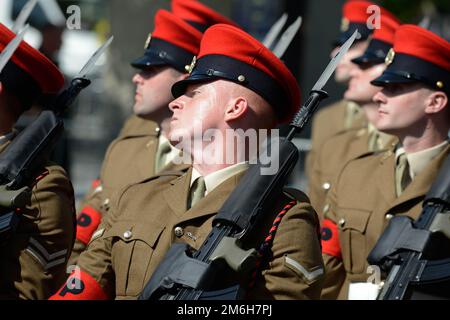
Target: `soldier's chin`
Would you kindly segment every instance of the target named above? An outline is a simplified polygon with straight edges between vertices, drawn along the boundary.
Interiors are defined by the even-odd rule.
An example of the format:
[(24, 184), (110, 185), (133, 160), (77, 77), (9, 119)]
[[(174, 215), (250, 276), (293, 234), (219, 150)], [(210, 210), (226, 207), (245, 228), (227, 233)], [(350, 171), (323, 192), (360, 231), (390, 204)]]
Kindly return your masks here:
[(387, 123), (382, 119), (378, 118), (376, 121), (372, 122), (372, 123), (378, 131), (383, 132), (383, 133), (396, 136), (398, 131)]

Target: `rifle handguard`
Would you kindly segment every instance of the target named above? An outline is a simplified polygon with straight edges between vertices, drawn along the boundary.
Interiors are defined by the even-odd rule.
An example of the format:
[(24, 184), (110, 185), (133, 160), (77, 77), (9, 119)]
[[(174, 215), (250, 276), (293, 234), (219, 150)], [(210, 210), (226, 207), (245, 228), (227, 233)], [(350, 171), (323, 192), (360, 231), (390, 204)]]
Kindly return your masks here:
[(367, 259), (370, 265), (377, 265), (385, 271), (389, 271), (393, 263), (395, 264), (399, 259), (399, 254), (403, 251), (407, 250), (409, 251), (422, 252), (428, 243), (431, 236), (431, 232), (427, 230), (417, 229), (414, 227), (412, 219), (406, 216), (398, 216), (393, 218), (392, 218), (388, 226), (370, 253)]

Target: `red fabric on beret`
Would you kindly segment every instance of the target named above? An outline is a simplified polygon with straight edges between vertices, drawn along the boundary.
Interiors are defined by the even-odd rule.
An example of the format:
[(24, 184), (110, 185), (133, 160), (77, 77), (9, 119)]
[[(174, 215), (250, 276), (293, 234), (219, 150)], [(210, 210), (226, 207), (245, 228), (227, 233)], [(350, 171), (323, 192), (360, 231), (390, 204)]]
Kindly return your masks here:
[(238, 27), (238, 25), (234, 22), (228, 18), (218, 13), (212, 9), (199, 2), (195, 0), (172, 0), (172, 12), (179, 17), (186, 21), (190, 21), (202, 24), (207, 26), (211, 26), (215, 24), (229, 24)]
[(203, 57), (210, 55), (223, 55), (247, 64), (267, 74), (281, 86), (290, 103), (286, 106), (284, 121), (292, 119), (293, 115), (297, 112), (300, 106), (300, 91), (296, 79), (286, 65), (261, 43), (257, 40), (242, 30), (233, 26), (224, 24), (218, 24), (209, 28), (205, 33), (203, 37), (198, 57), (199, 61)]
[[(33, 48), (24, 41), (23, 40), (10, 60), (16, 65), (27, 73), (34, 79), (41, 89), (42, 93), (47, 94), (58, 93), (62, 88), (64, 84), (64, 77), (60, 71), (50, 60), (37, 50)], [(0, 52), (4, 50), (4, 49), (15, 36), (13, 32), (4, 25), (0, 23)]]
[(440, 67), (441, 68), (450, 71), (450, 43), (444, 39), (429, 31), (418, 26), (405, 24), (398, 28), (395, 36), (394, 51), (398, 53), (410, 55), (429, 62)]
[(197, 54), (202, 36), (202, 33), (190, 25), (181, 18), (166, 10), (161, 9), (157, 11), (155, 18), (155, 26), (154, 30), (151, 34), (152, 38), (158, 38), (182, 48), (194, 54)]
[(390, 15), (386, 14), (382, 14), (381, 17), (381, 28), (377, 29), (375, 29), (372, 38), (378, 40), (383, 41), (390, 44), (393, 44), (396, 31), (400, 26), (401, 24), (400, 20), (391, 14)]
[(359, 1), (353, 0), (355, 1), (349, 1), (344, 4), (343, 9), (343, 17), (347, 19), (349, 22), (358, 23), (366, 23), (369, 16), (367, 12), (367, 8), (370, 6), (375, 5), (374, 3), (367, 1)]

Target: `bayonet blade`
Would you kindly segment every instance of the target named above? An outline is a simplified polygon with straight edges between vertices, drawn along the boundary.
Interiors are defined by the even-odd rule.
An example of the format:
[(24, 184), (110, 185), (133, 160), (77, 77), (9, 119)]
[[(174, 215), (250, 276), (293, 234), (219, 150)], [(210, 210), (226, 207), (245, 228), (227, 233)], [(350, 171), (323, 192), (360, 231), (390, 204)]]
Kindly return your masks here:
[(26, 25), (6, 47), (2, 52), (0, 55), (0, 74), (3, 70), (3, 69), (6, 65), (16, 50), (19, 46), (25, 35), (26, 31), (27, 31), (29, 26), (27, 25)]
[(38, 1), (39, 0), (29, 0), (26, 4), (22, 9), (15, 21), (13, 26), (11, 30), (15, 33), (17, 34), (18, 32), (24, 28), (25, 24), (36, 5)]
[(302, 18), (303, 17), (299, 16), (294, 23), (290, 25), (288, 29), (284, 32), (279, 41), (273, 50), (273, 53), (279, 58), (281, 58), (284, 54), (294, 38), (300, 28), (302, 24)]
[(351, 46), (354, 42), (358, 34), (358, 30), (356, 30), (350, 38), (343, 44), (338, 52), (335, 56), (330, 62), (313, 88), (312, 91), (317, 91), (322, 90), (325, 85), (328, 81), (331, 76), (334, 72), (337, 66), (343, 57), (347, 52)]
[(101, 47), (97, 49), (97, 50), (88, 61), (76, 77), (77, 78), (85, 78), (88, 73), (92, 70), (98, 60), (112, 42), (115, 36), (111, 36)]
[(45, 15), (50, 23), (56, 26), (64, 26), (66, 21), (65, 15), (61, 9), (61, 8), (56, 0), (40, 0), (40, 6), (44, 12)]
[(287, 21), (288, 17), (288, 13), (284, 13), (275, 23), (270, 29), (269, 31), (262, 42), (266, 48), (270, 49), (277, 38), (279, 34), (285, 25)]

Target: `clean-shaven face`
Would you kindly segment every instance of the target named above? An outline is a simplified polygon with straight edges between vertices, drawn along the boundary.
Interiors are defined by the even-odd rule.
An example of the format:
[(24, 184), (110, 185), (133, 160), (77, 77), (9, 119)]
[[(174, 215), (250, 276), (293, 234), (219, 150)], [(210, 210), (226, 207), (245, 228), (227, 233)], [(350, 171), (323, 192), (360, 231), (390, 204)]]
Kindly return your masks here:
[(386, 68), (386, 64), (369, 65), (362, 65), (352, 70), (350, 80), (347, 91), (344, 94), (344, 98), (348, 100), (356, 103), (363, 107), (369, 122), (374, 123), (378, 117), (378, 112), (377, 107), (373, 105), (373, 98), (375, 94), (379, 92), (382, 89), (369, 83), (380, 76)]
[(172, 85), (179, 80), (181, 73), (170, 67), (166, 66), (162, 67), (153, 67), (141, 70), (133, 76), (133, 82), (136, 86), (135, 101), (133, 109), (135, 115), (145, 118), (151, 118), (151, 116), (165, 110), (169, 104), (173, 99), (171, 92)]
[(432, 91), (423, 85), (418, 83), (412, 84), (389, 84), (374, 96), (374, 100), (378, 105), (378, 119), (375, 124), (376, 128), (381, 131), (399, 136), (406, 134), (416, 128), (424, 127), (426, 120), (426, 114), (425, 110)]

